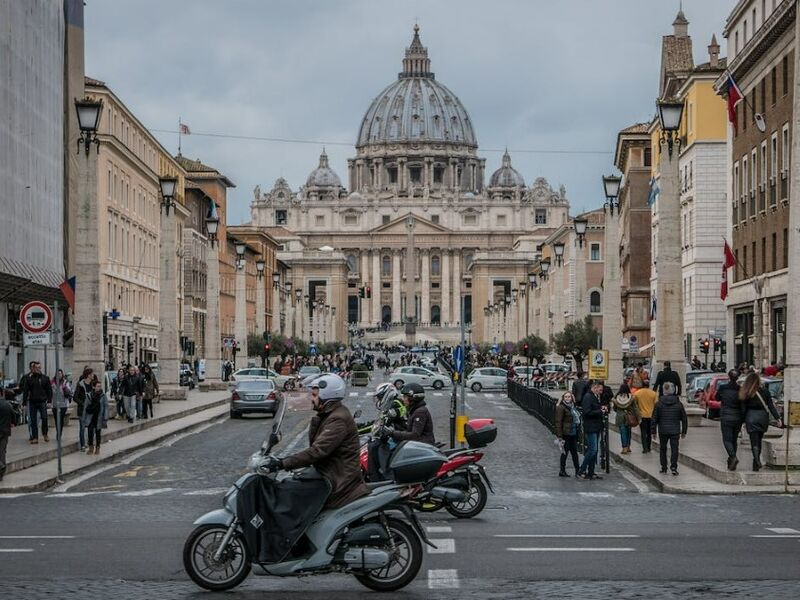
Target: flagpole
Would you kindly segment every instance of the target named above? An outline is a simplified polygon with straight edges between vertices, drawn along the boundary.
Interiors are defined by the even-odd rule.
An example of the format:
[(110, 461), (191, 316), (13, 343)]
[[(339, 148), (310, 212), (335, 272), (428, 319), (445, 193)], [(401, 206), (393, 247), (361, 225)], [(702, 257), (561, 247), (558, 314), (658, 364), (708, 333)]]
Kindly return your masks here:
[(181, 155), (181, 129), (182, 131), (181, 122), (181, 118), (179, 115), (178, 139), (178, 155)]

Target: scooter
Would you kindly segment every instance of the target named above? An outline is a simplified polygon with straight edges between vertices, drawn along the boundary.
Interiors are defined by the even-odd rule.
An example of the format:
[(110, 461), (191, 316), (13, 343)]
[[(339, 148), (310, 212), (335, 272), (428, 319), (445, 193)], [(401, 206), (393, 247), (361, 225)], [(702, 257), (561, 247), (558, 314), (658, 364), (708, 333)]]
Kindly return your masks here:
[(433, 546), (410, 507), (409, 500), (420, 488), (420, 483), (435, 474), (444, 462), (444, 457), (429, 445), (412, 442), (404, 443), (393, 456), (392, 466), (397, 474), (396, 481), (374, 484), (369, 495), (336, 509), (322, 509), (331, 489), (329, 483), (312, 467), (280, 480), (267, 470), (273, 448), (280, 440), (280, 428), (286, 411), (284, 402), (279, 417), (261, 450), (251, 456), (248, 466), (250, 472), (237, 480), (224, 496), (222, 509), (210, 512), (195, 521), (195, 528), (185, 542), (183, 553), (184, 568), (192, 580), (201, 587), (214, 591), (229, 590), (240, 584), (251, 573), (263, 576), (303, 576), (336, 572), (351, 574), (364, 586), (377, 591), (393, 591), (404, 587), (416, 577), (423, 560), (423, 543)]

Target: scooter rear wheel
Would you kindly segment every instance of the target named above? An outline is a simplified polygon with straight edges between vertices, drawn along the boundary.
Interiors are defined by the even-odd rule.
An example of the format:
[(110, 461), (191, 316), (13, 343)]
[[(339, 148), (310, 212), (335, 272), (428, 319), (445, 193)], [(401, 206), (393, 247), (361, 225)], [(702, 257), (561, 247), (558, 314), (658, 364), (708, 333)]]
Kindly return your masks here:
[(470, 487), (467, 491), (467, 498), (461, 502), (450, 502), (445, 507), (450, 514), (458, 518), (471, 518), (478, 515), (484, 509), (488, 499), (488, 492), (483, 481), (476, 476), (472, 476)]
[(423, 556), (422, 544), (416, 532), (407, 523), (390, 517), (387, 521), (389, 532), (395, 546), (393, 559), (386, 567), (356, 574), (356, 579), (367, 588), (377, 591), (394, 591), (404, 587), (414, 580), (419, 571), (422, 564)]
[(213, 560), (213, 556), (223, 539), (227, 531), (227, 527), (220, 525), (203, 525), (196, 528), (190, 535), (184, 545), (183, 556), (184, 568), (192, 580), (199, 586), (211, 591), (222, 591), (231, 589), (237, 586), (249, 575), (251, 567), (251, 559), (243, 536), (237, 531), (232, 537), (219, 562)]

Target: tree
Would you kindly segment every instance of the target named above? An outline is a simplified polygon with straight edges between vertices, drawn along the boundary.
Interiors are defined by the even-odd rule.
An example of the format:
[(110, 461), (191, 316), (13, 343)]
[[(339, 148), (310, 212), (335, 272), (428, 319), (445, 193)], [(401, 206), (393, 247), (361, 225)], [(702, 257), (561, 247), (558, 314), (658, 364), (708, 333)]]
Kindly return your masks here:
[(598, 333), (594, 327), (590, 316), (586, 316), (583, 320), (567, 324), (562, 332), (553, 335), (552, 344), (553, 350), (557, 353), (565, 357), (569, 355), (573, 357), (578, 374), (583, 373), (583, 361), (588, 355), (588, 350), (596, 345)]
[[(518, 354), (535, 359), (539, 363), (544, 362), (545, 356), (548, 352), (548, 345), (546, 341), (535, 335), (529, 335), (517, 344), (517, 354)], [(528, 345), (528, 350), (526, 354), (523, 346), (527, 343)]]

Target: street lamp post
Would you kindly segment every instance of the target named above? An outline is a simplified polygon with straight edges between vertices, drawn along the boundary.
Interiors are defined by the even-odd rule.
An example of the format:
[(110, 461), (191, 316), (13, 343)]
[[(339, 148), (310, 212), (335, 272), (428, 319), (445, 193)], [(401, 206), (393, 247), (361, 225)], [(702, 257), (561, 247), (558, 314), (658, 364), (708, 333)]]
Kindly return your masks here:
[[(603, 176), (604, 193), (607, 199), (605, 207), (607, 211), (604, 228), (604, 245), (605, 249), (602, 308), (603, 313), (602, 334), (603, 345), (609, 354), (609, 385), (616, 387), (623, 381), (622, 348), (621, 334), (623, 330), (621, 300), (621, 276), (619, 258), (619, 196), (621, 185), (621, 177), (613, 176)], [(614, 211), (615, 207), (617, 211), (616, 217)]]
[(555, 261), (556, 265), (560, 267), (562, 265), (564, 252), (565, 248), (565, 242), (556, 242), (552, 244), (555, 257)]
[(234, 240), (234, 246), (237, 258), (236, 261), (236, 286), (235, 309), (235, 320), (234, 329), (237, 346), (243, 358), (243, 366), (247, 367), (249, 363), (249, 356), (247, 340), (247, 299), (246, 260), (245, 255), (247, 247), (246, 243), (240, 240)]
[[(85, 149), (85, 161), (78, 161), (81, 171), (78, 180), (78, 197), (79, 205), (76, 236), (76, 272), (79, 283), (76, 287), (75, 297), (73, 355), (74, 361), (73, 372), (78, 378), (85, 367), (92, 368), (95, 373), (102, 373), (104, 369), (103, 337), (100, 276), (101, 272), (100, 251), (98, 246), (99, 232), (99, 209), (97, 197), (97, 156), (99, 152), (98, 128), (102, 110), (102, 102), (87, 98), (75, 102), (80, 131), (78, 143), (78, 154), (82, 143)], [(89, 152), (92, 142), (97, 146), (97, 153)]]
[(268, 329), (266, 325), (266, 298), (264, 278), (266, 263), (262, 256), (258, 256), (255, 262), (256, 272), (256, 330), (257, 334), (262, 336)]

